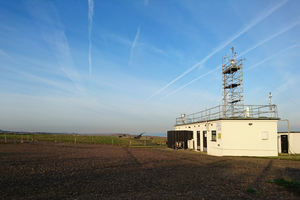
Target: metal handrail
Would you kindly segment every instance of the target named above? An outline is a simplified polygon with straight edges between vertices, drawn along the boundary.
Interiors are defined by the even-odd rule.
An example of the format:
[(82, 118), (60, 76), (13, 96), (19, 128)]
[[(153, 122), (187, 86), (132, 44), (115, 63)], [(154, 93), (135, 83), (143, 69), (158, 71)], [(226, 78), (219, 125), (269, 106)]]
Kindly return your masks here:
[(278, 117), (277, 106), (273, 104), (274, 105), (237, 105), (233, 107), (220, 105), (215, 107), (191, 114), (181, 117), (176, 118), (176, 125), (187, 124), (206, 121), (220, 119), (247, 118), (245, 119), (251, 118), (249, 119), (258, 118), (262, 118), (277, 119)]

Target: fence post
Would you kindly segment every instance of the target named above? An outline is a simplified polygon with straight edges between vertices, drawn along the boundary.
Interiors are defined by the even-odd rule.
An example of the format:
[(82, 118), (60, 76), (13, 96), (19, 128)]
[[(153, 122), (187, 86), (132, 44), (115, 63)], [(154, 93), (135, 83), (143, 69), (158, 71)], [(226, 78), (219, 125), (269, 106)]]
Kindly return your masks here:
[(131, 139), (130, 141), (130, 147), (131, 145)]
[(4, 133), (5, 141), (6, 144), (6, 133)]
[(16, 143), (16, 140), (15, 142), (16, 138), (15, 133), (14, 131), (14, 143)]
[(21, 135), (21, 143), (23, 143), (23, 135)]

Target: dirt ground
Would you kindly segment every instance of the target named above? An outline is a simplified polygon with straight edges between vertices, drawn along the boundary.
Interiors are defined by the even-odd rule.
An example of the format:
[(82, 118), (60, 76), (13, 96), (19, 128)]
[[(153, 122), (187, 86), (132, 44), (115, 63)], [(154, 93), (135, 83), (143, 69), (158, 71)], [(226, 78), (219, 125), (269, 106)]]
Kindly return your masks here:
[[(231, 157), (216, 157), (197, 152), (186, 150), (174, 150), (166, 148), (127, 148), (109, 145), (34, 142), (22, 144), (0, 144), (0, 199), (201, 199), (300, 199), (300, 189), (288, 189), (265, 181), (281, 178), (286, 178), (300, 180), (300, 161), (277, 160), (257, 158)], [(251, 194), (245, 191), (248, 188), (255, 188), (259, 193)]]

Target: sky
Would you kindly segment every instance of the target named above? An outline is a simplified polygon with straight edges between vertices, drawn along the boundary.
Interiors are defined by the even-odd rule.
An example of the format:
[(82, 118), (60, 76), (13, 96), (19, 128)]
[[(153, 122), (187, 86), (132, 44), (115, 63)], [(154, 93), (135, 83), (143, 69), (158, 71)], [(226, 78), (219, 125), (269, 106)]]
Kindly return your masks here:
[[(204, 110), (221, 104), (222, 96), (221, 70), (222, 56), (231, 55), (231, 47), (234, 47), (237, 57), (243, 59), (243, 71), (244, 105), (269, 105), (269, 92), (273, 93), (273, 103), (278, 106), (278, 116), (282, 119), (289, 119), (290, 130), (300, 131), (300, 21), (300, 0), (230, 0), (226, 1), (216, 0), (209, 1), (189, 0), (116, 0), (112, 1), (102, 0), (14, 0), (10, 1), (0, 0), (0, 129), (12, 131), (86, 133), (163, 133), (173, 129), (175, 119), (183, 113), (189, 114)], [(278, 131), (287, 131), (287, 122), (278, 122)]]

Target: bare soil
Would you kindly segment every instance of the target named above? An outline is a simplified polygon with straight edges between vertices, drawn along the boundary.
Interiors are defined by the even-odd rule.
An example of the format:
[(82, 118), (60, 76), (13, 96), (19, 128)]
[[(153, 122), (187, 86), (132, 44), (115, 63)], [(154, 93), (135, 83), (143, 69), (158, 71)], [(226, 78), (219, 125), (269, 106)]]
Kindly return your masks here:
[[(204, 153), (195, 152), (187, 150), (174, 150), (166, 148), (126, 148), (117, 146), (82, 144), (35, 142), (19, 144), (0, 144), (0, 199), (300, 199), (300, 189), (289, 189), (265, 181), (281, 178), (286, 178), (300, 180), (300, 162), (297, 161), (239, 157), (219, 157), (209, 156)], [(251, 194), (244, 190), (248, 188), (253, 188), (257, 190), (258, 194)]]

